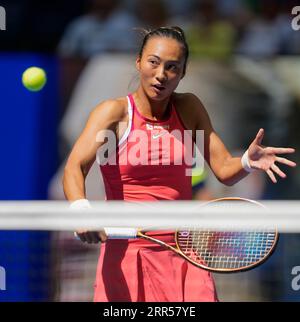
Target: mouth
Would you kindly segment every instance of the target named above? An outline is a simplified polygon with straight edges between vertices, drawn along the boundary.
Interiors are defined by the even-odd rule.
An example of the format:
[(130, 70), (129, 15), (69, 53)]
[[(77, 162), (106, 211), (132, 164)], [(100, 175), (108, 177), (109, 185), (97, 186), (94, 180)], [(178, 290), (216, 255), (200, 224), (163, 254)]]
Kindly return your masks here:
[(156, 84), (152, 85), (152, 86), (156, 92), (160, 93), (161, 92), (165, 90), (166, 88), (167, 87), (160, 85), (162, 84)]

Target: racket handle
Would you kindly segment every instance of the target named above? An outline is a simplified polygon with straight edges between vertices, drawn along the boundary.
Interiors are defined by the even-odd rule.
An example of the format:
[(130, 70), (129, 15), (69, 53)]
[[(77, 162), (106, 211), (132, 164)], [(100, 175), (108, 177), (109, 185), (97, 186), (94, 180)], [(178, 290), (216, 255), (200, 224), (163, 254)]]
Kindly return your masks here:
[[(104, 230), (109, 240), (110, 239), (133, 239), (137, 238), (137, 235), (138, 229), (132, 228), (121, 228), (111, 227), (109, 228), (104, 228)], [(77, 240), (81, 240), (80, 239), (76, 232), (74, 232), (74, 236)]]
[(133, 239), (137, 238), (137, 235), (138, 229), (134, 228), (121, 228), (111, 227), (109, 228), (104, 228), (105, 232), (108, 237), (108, 239)]

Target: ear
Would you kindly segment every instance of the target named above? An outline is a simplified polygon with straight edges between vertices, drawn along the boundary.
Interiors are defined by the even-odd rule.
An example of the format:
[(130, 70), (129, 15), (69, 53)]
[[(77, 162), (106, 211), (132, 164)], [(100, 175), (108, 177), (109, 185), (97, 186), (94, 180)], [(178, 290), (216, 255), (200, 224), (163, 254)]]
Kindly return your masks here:
[(141, 57), (139, 56), (137, 56), (136, 61), (136, 68), (139, 72), (140, 71), (141, 59)]

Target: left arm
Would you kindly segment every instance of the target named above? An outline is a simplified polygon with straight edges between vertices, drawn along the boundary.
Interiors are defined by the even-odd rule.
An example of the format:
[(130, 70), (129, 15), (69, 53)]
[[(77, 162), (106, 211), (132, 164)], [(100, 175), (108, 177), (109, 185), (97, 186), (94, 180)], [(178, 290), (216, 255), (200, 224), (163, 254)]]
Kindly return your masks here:
[[(195, 108), (196, 130), (204, 130), (204, 157), (218, 180), (224, 184), (229, 186), (233, 185), (245, 177), (249, 174), (244, 168), (241, 161), (241, 157), (233, 157), (213, 128), (208, 114), (205, 108), (199, 99), (194, 95), (190, 94), (190, 99)], [(284, 179), (286, 176), (274, 162), (279, 162), (292, 167), (296, 166), (296, 163), (284, 158), (279, 157), (275, 154), (292, 153), (296, 151), (291, 148), (285, 148), (265, 147), (261, 145), (264, 133), (263, 129), (260, 129), (255, 138), (248, 148), (248, 158), (247, 163), (253, 169), (266, 171), (273, 183), (277, 183), (274, 172)]]

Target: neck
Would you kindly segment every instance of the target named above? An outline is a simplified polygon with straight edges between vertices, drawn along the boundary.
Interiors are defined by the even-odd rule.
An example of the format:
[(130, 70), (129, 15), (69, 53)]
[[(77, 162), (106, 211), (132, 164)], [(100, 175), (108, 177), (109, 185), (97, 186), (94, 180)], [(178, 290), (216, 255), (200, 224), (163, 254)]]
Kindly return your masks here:
[(157, 120), (163, 119), (167, 112), (168, 106), (170, 100), (170, 96), (165, 99), (160, 101), (152, 100), (146, 95), (141, 86), (140, 86), (137, 91), (133, 94), (137, 107), (140, 113), (145, 117), (150, 119)]

